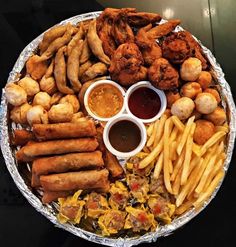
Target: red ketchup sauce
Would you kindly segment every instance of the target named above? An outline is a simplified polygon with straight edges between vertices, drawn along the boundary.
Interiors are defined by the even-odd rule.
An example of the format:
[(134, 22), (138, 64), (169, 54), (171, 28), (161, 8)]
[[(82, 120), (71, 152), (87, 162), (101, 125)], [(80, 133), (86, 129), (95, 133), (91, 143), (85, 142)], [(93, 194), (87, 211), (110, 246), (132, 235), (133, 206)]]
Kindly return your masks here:
[(160, 109), (161, 105), (160, 97), (159, 96), (156, 92), (149, 88), (145, 87), (141, 87), (132, 92), (129, 98), (128, 103), (129, 108), (132, 114), (139, 118), (144, 119), (149, 119), (155, 117), (158, 113)]

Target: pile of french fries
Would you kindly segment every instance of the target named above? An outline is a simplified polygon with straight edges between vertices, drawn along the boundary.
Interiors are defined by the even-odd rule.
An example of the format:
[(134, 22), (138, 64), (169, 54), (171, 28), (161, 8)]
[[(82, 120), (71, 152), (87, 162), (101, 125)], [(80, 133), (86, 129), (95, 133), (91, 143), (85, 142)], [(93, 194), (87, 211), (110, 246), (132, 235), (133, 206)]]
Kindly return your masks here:
[(225, 174), (223, 166), (226, 155), (224, 151), (224, 142), (228, 129), (228, 125), (221, 126), (217, 126), (215, 134), (203, 145), (198, 145), (194, 143), (193, 136), (196, 126), (194, 120), (194, 116), (188, 119), (184, 125), (176, 116), (168, 116), (168, 114), (163, 114), (161, 118), (148, 126), (147, 129), (147, 135), (148, 137), (146, 145), (143, 150), (143, 151), (149, 154), (139, 163), (139, 168), (142, 169), (148, 167), (155, 160), (155, 166), (153, 176), (157, 179), (162, 172), (164, 176), (164, 183), (166, 188), (169, 193), (175, 196), (176, 200), (176, 215), (179, 215), (185, 212), (192, 207), (199, 208), (211, 195)]

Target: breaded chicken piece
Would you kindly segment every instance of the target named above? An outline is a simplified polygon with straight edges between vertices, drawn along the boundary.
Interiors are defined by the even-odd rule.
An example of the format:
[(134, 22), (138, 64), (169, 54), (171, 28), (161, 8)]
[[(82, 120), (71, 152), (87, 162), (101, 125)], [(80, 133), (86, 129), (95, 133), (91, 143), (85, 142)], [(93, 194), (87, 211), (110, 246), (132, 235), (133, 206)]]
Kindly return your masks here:
[(129, 12), (128, 15), (128, 22), (131, 26), (138, 27), (145, 26), (151, 23), (154, 23), (159, 21), (163, 18), (158, 14), (154, 13), (142, 12), (134, 13), (136, 12)]

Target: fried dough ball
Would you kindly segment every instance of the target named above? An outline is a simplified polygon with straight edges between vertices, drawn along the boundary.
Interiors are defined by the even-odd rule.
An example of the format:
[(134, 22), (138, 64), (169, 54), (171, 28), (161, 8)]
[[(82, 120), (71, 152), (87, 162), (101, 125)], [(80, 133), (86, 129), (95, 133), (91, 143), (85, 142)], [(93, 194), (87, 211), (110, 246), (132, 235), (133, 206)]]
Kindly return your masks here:
[(45, 110), (49, 110), (51, 106), (51, 98), (49, 94), (45, 92), (40, 92), (36, 94), (33, 100), (33, 105), (41, 105)]
[(60, 99), (59, 103), (64, 103), (66, 102), (71, 104), (73, 108), (73, 112), (76, 113), (78, 112), (80, 108), (80, 104), (79, 101), (75, 95), (68, 95), (64, 96), (64, 97)]
[(46, 72), (48, 65), (47, 66), (47, 61), (42, 61), (40, 57), (38, 55), (34, 55), (30, 57), (26, 63), (26, 67), (27, 73), (29, 73), (33, 79), (37, 80), (41, 79)]
[(198, 143), (196, 144), (202, 145), (209, 139), (210, 139), (215, 132), (215, 127), (213, 123), (212, 125), (212, 122), (205, 120), (200, 119), (195, 122), (196, 124), (196, 128), (193, 137), (194, 142)]
[(172, 115), (176, 115), (180, 120), (184, 120), (190, 117), (193, 111), (195, 106), (193, 100), (187, 97), (183, 97), (174, 102), (171, 108), (171, 111)]
[(181, 98), (181, 97), (178, 91), (169, 91), (167, 92), (166, 93), (167, 103), (167, 107), (170, 108), (171, 108), (171, 107), (175, 101)]
[(202, 65), (200, 60), (196, 58), (191, 57), (187, 59), (183, 62), (183, 63), (180, 70), (180, 74), (182, 79), (186, 81), (196, 81), (199, 77), (200, 74), (202, 70)]
[(196, 110), (203, 114), (209, 114), (213, 112), (216, 108), (217, 106), (217, 102), (215, 98), (212, 94), (208, 93), (202, 93), (198, 94), (195, 100)]
[(27, 102), (27, 95), (24, 89), (18, 85), (17, 85), (13, 83), (8, 83), (5, 88), (5, 92), (8, 103), (9, 103), (14, 106), (19, 106), (26, 102)]
[(196, 82), (191, 82), (184, 84), (181, 89), (180, 92), (182, 96), (192, 98), (190, 99), (195, 99), (197, 95), (198, 94), (202, 92), (202, 90), (200, 84)]
[(39, 123), (47, 124), (48, 122), (48, 114), (46, 110), (40, 105), (36, 105), (29, 109), (27, 113), (27, 119), (28, 123), (32, 126), (34, 124), (41, 124)]
[(221, 100), (219, 93), (216, 89), (210, 88), (208, 88), (204, 90), (204, 92), (212, 94), (216, 99), (216, 100), (218, 104), (222, 101)]
[(160, 58), (155, 60), (148, 70), (148, 77), (151, 83), (157, 88), (163, 90), (171, 90), (177, 88), (179, 85), (179, 75), (177, 71), (167, 60), (163, 58)]
[(10, 115), (10, 119), (14, 121), (16, 123), (25, 124), (29, 123), (27, 121), (27, 113), (29, 109), (31, 109), (32, 106), (27, 103), (25, 103), (20, 106), (15, 106), (11, 111)]
[(73, 107), (70, 103), (66, 102), (64, 103), (63, 103), (55, 105), (52, 106), (48, 113), (49, 121), (53, 123), (60, 123), (67, 122), (71, 122), (73, 115)]
[(204, 116), (205, 119), (211, 121), (214, 125), (219, 126), (219, 125), (223, 125), (226, 120), (226, 114), (223, 108), (219, 107), (217, 107), (213, 112)]
[(76, 112), (78, 113), (74, 113), (71, 121), (73, 123), (79, 122), (84, 119), (86, 119), (84, 116), (83, 112)]
[(54, 77), (50, 77), (46, 78), (47, 77), (43, 76), (39, 83), (40, 87), (41, 90), (49, 94), (50, 95), (54, 94), (57, 90), (56, 83)]
[(205, 89), (209, 87), (212, 81), (212, 77), (210, 73), (211, 72), (203, 71), (202, 71), (199, 76), (197, 80), (197, 82), (201, 85), (202, 89)]
[(30, 77), (25, 77), (21, 79), (18, 83), (18, 85), (24, 89), (28, 96), (33, 96), (39, 92), (40, 90), (38, 82), (34, 80)]

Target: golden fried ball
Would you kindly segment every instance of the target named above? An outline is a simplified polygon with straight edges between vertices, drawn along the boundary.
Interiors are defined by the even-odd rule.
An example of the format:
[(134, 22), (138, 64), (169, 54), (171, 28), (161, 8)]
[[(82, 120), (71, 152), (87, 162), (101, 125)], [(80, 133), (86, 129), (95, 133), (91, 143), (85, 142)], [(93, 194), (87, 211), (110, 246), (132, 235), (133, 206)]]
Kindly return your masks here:
[(73, 106), (69, 103), (65, 102), (67, 103), (63, 103), (55, 105), (52, 106), (48, 113), (49, 119), (50, 122), (55, 123), (71, 122), (73, 115)]
[(191, 82), (184, 84), (182, 87), (180, 92), (182, 96), (192, 98), (190, 99), (195, 99), (197, 95), (198, 94), (202, 92), (202, 90), (200, 84), (196, 82)]
[(34, 97), (33, 101), (33, 105), (41, 105), (45, 110), (49, 110), (51, 106), (51, 98), (49, 94), (45, 92), (41, 92), (37, 93)]
[(30, 77), (25, 77), (21, 79), (18, 83), (19, 86), (23, 88), (26, 92), (28, 96), (33, 96), (39, 92), (40, 90), (38, 82), (34, 80)]
[(84, 119), (84, 115), (83, 112), (76, 112), (78, 113), (74, 113), (71, 121), (73, 123), (80, 122), (83, 117)]
[(212, 81), (212, 77), (210, 73), (211, 72), (203, 71), (202, 71), (199, 76), (197, 82), (201, 85), (202, 89), (205, 89), (209, 87)]
[(219, 93), (216, 89), (210, 88), (208, 88), (204, 90), (204, 92), (212, 94), (216, 99), (216, 100), (218, 104), (222, 101), (221, 100)]
[(48, 114), (46, 110), (40, 105), (35, 105), (37, 106), (34, 106), (30, 109), (28, 110), (27, 115), (27, 119), (28, 123), (32, 126), (34, 124), (39, 124), (37, 123), (41, 124), (39, 123), (47, 124), (48, 122)]
[(10, 115), (10, 119), (14, 121), (16, 123), (22, 124), (26, 124), (28, 123), (27, 120), (27, 114), (28, 110), (32, 108), (32, 106), (27, 103), (25, 103), (20, 106), (16, 106), (11, 110)]
[(196, 58), (191, 57), (187, 59), (186, 59), (181, 66), (180, 73), (182, 79), (186, 81), (196, 81), (198, 78), (202, 70), (202, 65), (200, 60)]
[(27, 95), (24, 89), (18, 85), (17, 85), (13, 83), (8, 83), (5, 88), (5, 92), (7, 100), (11, 105), (15, 106), (19, 106), (26, 102), (27, 102)]
[(181, 98), (181, 97), (178, 91), (169, 91), (167, 92), (166, 93), (167, 103), (167, 107), (170, 108), (171, 108), (172, 104), (177, 100)]
[(80, 104), (79, 101), (75, 95), (68, 95), (64, 96), (64, 97), (60, 99), (59, 103), (64, 103), (66, 102), (71, 104), (73, 108), (74, 113), (78, 112), (80, 108)]
[(201, 113), (203, 114), (207, 114), (211, 113), (215, 110), (217, 106), (217, 102), (215, 98), (212, 94), (208, 93), (202, 93), (198, 94), (195, 100), (196, 110)]
[(213, 123), (212, 125), (212, 122), (205, 120), (200, 119), (195, 122), (196, 124), (196, 128), (193, 137), (194, 142), (198, 143), (196, 144), (202, 145), (209, 139), (210, 139), (215, 132), (215, 127)]
[(211, 121), (214, 125), (219, 126), (219, 125), (223, 125), (226, 120), (226, 114), (223, 108), (219, 107), (217, 107), (213, 112), (204, 116), (205, 119)]
[(41, 90), (48, 93), (49, 95), (53, 95), (57, 90), (56, 83), (54, 77), (50, 77), (46, 78), (47, 77), (43, 76), (39, 83), (40, 87)]
[(190, 117), (195, 107), (193, 100), (187, 97), (183, 97), (174, 102), (171, 108), (171, 111), (172, 115), (176, 115), (180, 120), (182, 120), (186, 119)]

